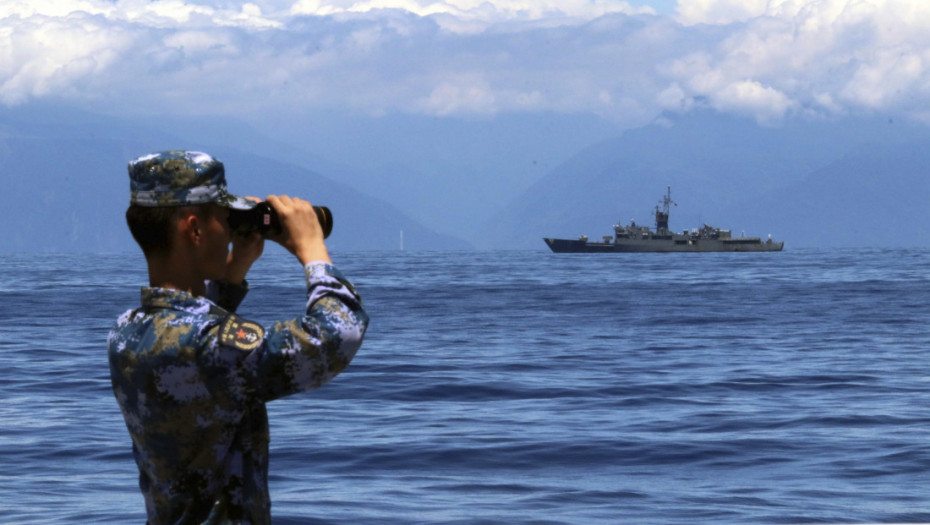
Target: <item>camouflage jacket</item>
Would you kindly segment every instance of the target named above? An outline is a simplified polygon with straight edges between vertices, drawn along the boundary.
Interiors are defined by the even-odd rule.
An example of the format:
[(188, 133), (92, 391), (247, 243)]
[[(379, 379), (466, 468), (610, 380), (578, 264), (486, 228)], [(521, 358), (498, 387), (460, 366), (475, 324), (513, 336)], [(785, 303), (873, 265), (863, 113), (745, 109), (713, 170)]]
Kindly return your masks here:
[(271, 523), (267, 482), (269, 433), (265, 402), (317, 387), (333, 378), (348, 365), (361, 344), (369, 320), (352, 285), (331, 264), (313, 263), (306, 265), (308, 300), (304, 316), (265, 328), (232, 314), (248, 289), (210, 281), (205, 299), (186, 292), (159, 288), (142, 288), (142, 306), (121, 315), (108, 336), (108, 352), (113, 390), (128, 428), (150, 525), (169, 523)]

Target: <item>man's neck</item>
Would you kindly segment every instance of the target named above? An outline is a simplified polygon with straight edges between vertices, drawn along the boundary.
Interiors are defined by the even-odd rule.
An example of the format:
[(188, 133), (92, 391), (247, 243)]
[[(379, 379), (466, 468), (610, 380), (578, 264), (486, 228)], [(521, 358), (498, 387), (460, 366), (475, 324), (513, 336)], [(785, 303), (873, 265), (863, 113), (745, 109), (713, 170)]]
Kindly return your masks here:
[(182, 261), (173, 256), (164, 258), (153, 258), (148, 261), (149, 286), (185, 291), (197, 296), (203, 296), (207, 290), (204, 279), (191, 270), (195, 266), (189, 261)]

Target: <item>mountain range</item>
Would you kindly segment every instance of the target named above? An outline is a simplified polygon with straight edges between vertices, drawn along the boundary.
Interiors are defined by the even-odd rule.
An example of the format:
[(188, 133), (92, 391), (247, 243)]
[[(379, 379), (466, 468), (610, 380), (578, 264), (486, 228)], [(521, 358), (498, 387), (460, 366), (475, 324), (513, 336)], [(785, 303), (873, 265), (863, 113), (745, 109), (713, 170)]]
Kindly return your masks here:
[[(0, 177), (6, 190), (0, 194), (0, 204), (10, 222), (0, 233), (0, 252), (118, 252), (137, 249), (125, 225), (124, 214), (128, 205), (129, 187), (126, 166), (132, 159), (150, 152), (171, 149), (189, 149), (209, 152), (224, 162), (231, 192), (263, 198), (269, 193), (301, 196), (332, 209), (335, 229), (327, 244), (334, 250), (398, 249), (403, 235), (405, 249), (467, 249), (472, 246), (461, 239), (432, 231), (385, 201), (310, 170), (254, 152), (278, 147), (272, 140), (260, 139), (246, 127), (226, 136), (206, 135), (197, 141), (159, 128), (144, 119), (130, 119), (88, 114), (59, 107), (43, 106), (0, 111)], [(201, 121), (191, 119), (190, 127), (195, 130)]]
[(91, 114), (53, 103), (0, 109), (0, 202), (10, 225), (0, 231), (0, 252), (106, 252), (135, 250), (122, 218), (128, 201), (127, 161), (147, 152), (176, 148), (205, 150), (225, 161), (231, 192), (262, 197), (269, 193), (293, 193), (333, 209), (336, 228), (328, 243), (333, 250), (392, 250), (545, 249), (541, 237), (607, 236), (618, 221), (651, 224), (654, 207), (670, 187), (675, 204), (669, 225), (676, 231), (708, 224), (733, 230), (734, 235), (771, 236), (791, 247), (926, 246), (930, 240), (928, 127), (883, 118), (797, 119), (770, 126), (709, 111), (664, 115), (644, 127), (624, 131), (595, 118), (551, 115), (514, 115), (468, 121), (410, 117), (345, 117), (325, 115), (303, 126), (279, 127), (206, 117), (161, 118)]
[[(583, 234), (595, 239), (612, 233), (612, 225), (631, 221), (652, 226), (655, 207), (670, 187), (675, 206), (671, 210), (670, 228), (677, 231), (710, 225), (733, 230), (734, 235), (773, 237), (786, 243), (786, 247), (925, 246), (930, 242), (930, 154), (925, 146), (930, 138), (926, 127), (879, 118), (787, 122), (777, 127), (760, 126), (748, 120), (701, 112), (675, 118), (663, 118), (652, 124), (590, 146), (558, 166), (485, 224), (494, 244), (502, 245), (510, 238), (515, 248), (540, 245), (539, 236), (573, 238)], [(530, 227), (537, 238), (523, 238)]]

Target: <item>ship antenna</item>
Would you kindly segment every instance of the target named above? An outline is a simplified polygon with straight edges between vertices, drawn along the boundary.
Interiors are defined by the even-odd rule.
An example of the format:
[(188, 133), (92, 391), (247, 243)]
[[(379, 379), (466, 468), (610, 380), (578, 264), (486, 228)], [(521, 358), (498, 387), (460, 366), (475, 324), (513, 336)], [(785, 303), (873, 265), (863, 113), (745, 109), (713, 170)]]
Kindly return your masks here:
[(663, 208), (663, 212), (668, 215), (670, 211), (670, 204), (677, 204), (671, 199), (670, 194), (670, 186), (667, 186), (667, 195), (663, 198), (662, 202)]
[(673, 202), (670, 196), (670, 185), (667, 189), (667, 194), (662, 201), (663, 208), (661, 212), (658, 206), (656, 206), (655, 216), (656, 218), (656, 230), (664, 235), (668, 230), (668, 221), (670, 209), (670, 206)]

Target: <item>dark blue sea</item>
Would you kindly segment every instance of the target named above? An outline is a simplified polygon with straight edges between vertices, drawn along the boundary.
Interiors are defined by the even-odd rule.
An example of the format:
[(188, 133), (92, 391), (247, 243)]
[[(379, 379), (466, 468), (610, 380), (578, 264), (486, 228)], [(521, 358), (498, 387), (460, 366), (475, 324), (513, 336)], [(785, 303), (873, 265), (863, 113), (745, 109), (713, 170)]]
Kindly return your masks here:
[[(356, 283), (372, 318), (366, 342), (348, 370), (322, 389), (269, 404), (272, 429), (271, 468), (272, 513), (277, 524), (741, 524), (930, 522), (930, 250), (803, 250), (772, 254), (634, 254), (556, 255), (543, 251), (426, 253), (398, 252), (333, 253), (335, 263)], [(115, 317), (138, 302), (139, 288), (146, 280), (141, 255), (0, 255), (0, 524), (144, 523), (144, 511), (126, 429), (110, 389), (104, 340)], [(266, 323), (300, 313), (304, 295), (301, 266), (277, 246), (269, 246), (251, 274), (252, 291), (240, 308), (240, 315)]]

